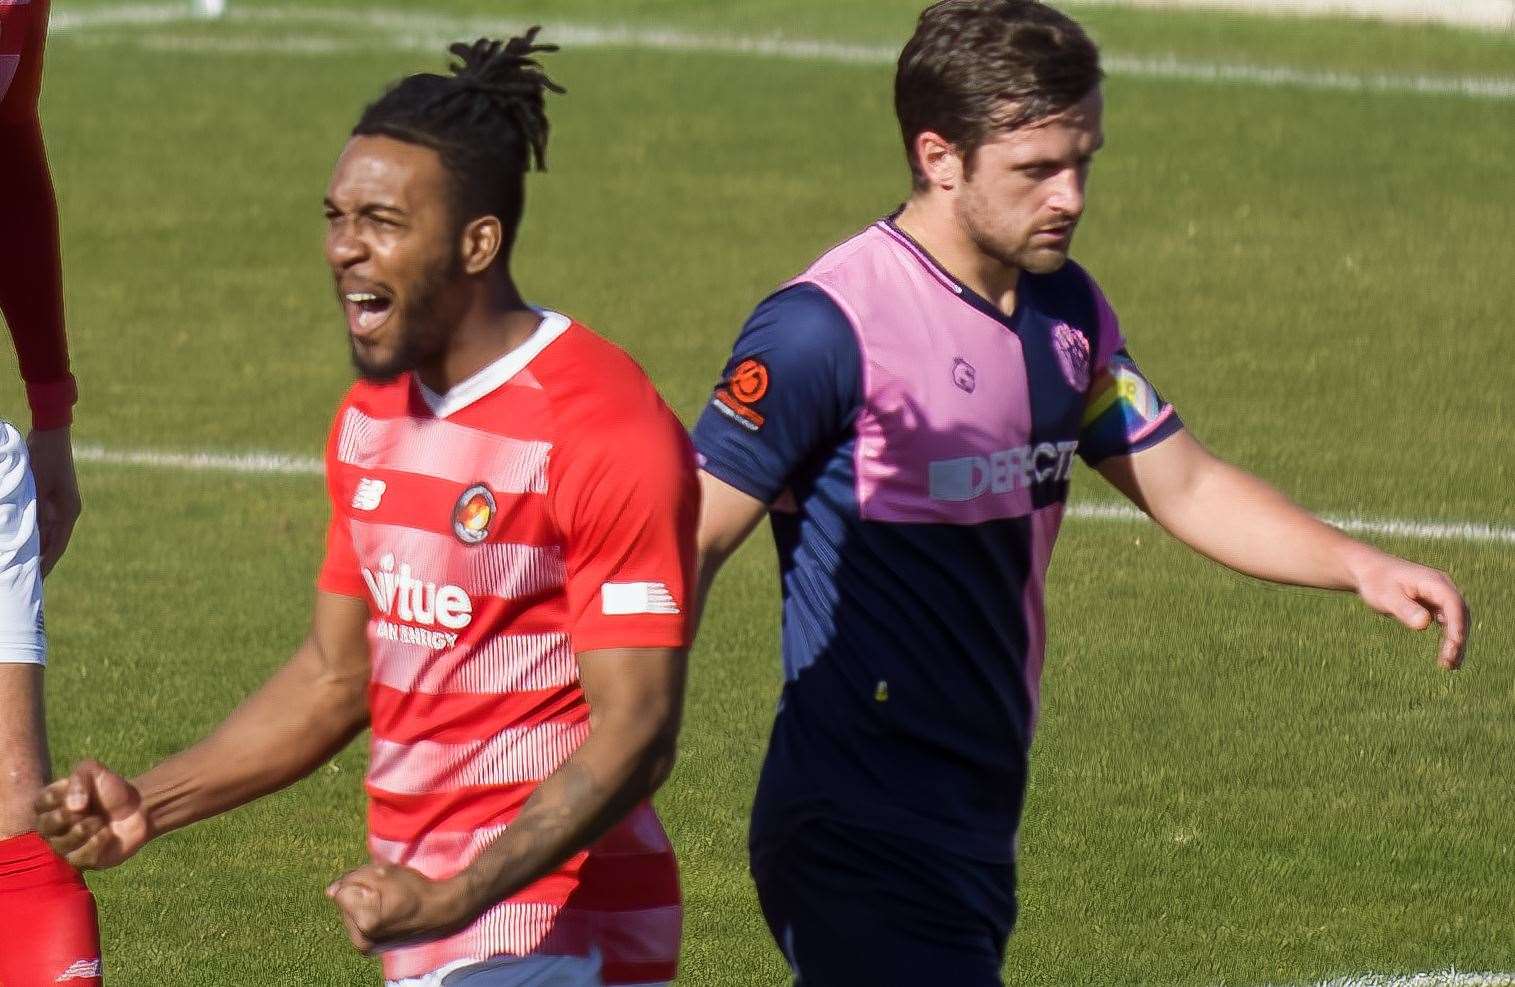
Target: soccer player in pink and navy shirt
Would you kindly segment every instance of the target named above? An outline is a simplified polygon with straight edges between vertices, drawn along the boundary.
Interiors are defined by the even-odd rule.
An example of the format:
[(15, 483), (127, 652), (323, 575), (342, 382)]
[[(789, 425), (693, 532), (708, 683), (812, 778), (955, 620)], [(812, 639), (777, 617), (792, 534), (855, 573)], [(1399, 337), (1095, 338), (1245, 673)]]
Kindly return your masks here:
[(914, 187), (907, 204), (834, 248), (756, 307), (694, 432), (702, 463), (701, 588), (765, 514), (771, 518), (782, 578), (782, 648), (786, 678), (752, 812), (750, 866), (771, 932), (804, 987), (997, 984), (1015, 914), (1015, 851), (1044, 658), (1044, 581), (1077, 454), (1179, 540), (1224, 565), (1272, 581), (1355, 591), (1367, 604), (1415, 629), (1442, 623), (1441, 665), (1459, 665), (1469, 618), (1448, 577), (1352, 540), (1200, 446), (1136, 364), (1111, 306), (1090, 274), (1068, 259), (1092, 160), (1103, 142), (1099, 53), (1075, 21), (1033, 0), (946, 0), (927, 9), (898, 62), (895, 98)]
[(535, 59), (534, 31), (519, 39), (452, 46), (459, 60), (450, 75), (410, 75), (367, 108), (342, 152), (326, 195), (326, 254), (343, 308), (359, 378), (336, 413), (325, 460), (332, 512), (309, 637), (293, 657), (207, 739), (131, 781), (89, 762), (42, 794), (38, 829), (78, 866), (115, 866), (157, 835), (237, 806), (307, 775), (368, 726), (368, 863), (335, 880), (327, 890), (355, 947), (378, 956), (393, 987), (500, 987), (665, 984), (675, 977), (683, 912), (673, 850), (648, 800), (672, 768), (689, 640), (698, 497), (693, 451), (683, 427), (627, 354), (564, 314), (524, 304), (508, 265), (523, 207), (525, 172), (546, 153), (545, 91), (554, 88)]

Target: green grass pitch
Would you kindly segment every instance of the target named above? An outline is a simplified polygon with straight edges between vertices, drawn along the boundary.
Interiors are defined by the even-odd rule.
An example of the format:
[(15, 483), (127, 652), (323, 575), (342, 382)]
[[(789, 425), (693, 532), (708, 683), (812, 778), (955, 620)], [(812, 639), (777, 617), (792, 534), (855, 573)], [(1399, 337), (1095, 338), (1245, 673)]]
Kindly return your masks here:
[[(1455, 676), (1433, 668), (1434, 642), (1400, 631), (1341, 596), (1266, 588), (1199, 561), (1146, 524), (1070, 520), (1051, 571), (1049, 662), (1019, 869), (1023, 913), (1005, 971), (1010, 983), (1265, 984), (1375, 971), (1515, 968), (1513, 545), (1384, 539), (1384, 546), (1451, 570), (1468, 592), (1476, 618), (1469, 668)], [(1076, 254), (1107, 286), (1138, 357), (1202, 440), (1323, 512), (1514, 524), (1512, 428), (1515, 100), (1313, 91), (1299, 87), (1180, 82), (1116, 73), (1107, 84), (1109, 145), (1098, 162)], [(76, 438), (111, 448), (316, 453), (350, 371), (321, 253), (321, 197), (330, 166), (359, 108), (390, 78), (441, 65), (441, 47), (403, 47), (350, 4), (233, 2), (224, 21), (77, 26), (52, 38), (43, 109), (62, 212), (70, 329), (82, 394)], [(744, 314), (767, 290), (906, 193), (885, 64), (581, 45), (549, 59), (569, 94), (552, 102), (551, 172), (533, 177), (516, 270), (528, 297), (569, 311), (631, 349), (687, 421), (696, 416)], [(49, 583), (51, 731), (58, 767), (89, 755), (131, 772), (197, 739), (288, 653), (303, 633), (325, 512), (319, 480), (82, 465), (86, 512), (69, 555)], [(349, 949), (320, 889), (361, 857), (361, 743), (291, 790), (154, 844), (128, 867), (90, 878), (102, 908), (109, 980), (116, 985), (376, 983), (377, 969)], [(682, 983), (750, 985), (784, 982), (745, 874), (745, 819), (779, 681), (773, 551), (761, 531), (721, 577), (696, 651), (680, 765), (658, 802), (682, 859), (687, 909)], [(1452, 30), (1127, 11), (1076, 5), (1111, 54), (1384, 74), (1515, 75), (1515, 42)], [(917, 7), (903, 0), (554, 2), (427, 3), (437, 18), (477, 15), (507, 31), (535, 20), (901, 44)], [(1080, 472), (1076, 499), (1112, 500), (1096, 476)], [(75, 0), (54, 17), (116, 9)], [(249, 13), (304, 11), (300, 22)], [(0, 405), (18, 418), (18, 387)]]

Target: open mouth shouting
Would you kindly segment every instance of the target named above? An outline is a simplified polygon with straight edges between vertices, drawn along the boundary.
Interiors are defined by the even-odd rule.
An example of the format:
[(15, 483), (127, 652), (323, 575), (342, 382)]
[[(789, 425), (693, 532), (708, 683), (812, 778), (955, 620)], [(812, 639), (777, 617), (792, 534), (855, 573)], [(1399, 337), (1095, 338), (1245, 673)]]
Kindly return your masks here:
[(394, 298), (379, 286), (353, 283), (349, 282), (340, 289), (340, 296), (348, 322), (351, 335), (358, 340), (366, 342), (387, 322), (394, 309)]

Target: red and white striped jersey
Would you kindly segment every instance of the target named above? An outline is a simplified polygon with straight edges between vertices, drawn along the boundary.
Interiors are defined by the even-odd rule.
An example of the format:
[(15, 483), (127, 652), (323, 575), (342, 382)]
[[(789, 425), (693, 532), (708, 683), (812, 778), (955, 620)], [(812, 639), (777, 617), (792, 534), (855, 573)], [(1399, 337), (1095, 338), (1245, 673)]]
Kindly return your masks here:
[[(687, 647), (698, 491), (687, 434), (638, 366), (620, 349), (560, 314), (549, 312), (528, 342), (441, 396), (406, 375), (388, 383), (357, 382), (337, 413), (326, 456), (333, 514), (319, 586), (329, 592), (366, 597), (369, 604), (371, 754), (368, 775), (370, 850), (376, 860), (405, 864), (435, 879), (458, 873), (508, 826), (532, 791), (576, 750), (589, 733), (589, 711), (580, 684), (575, 654), (610, 647)], [(666, 982), (674, 976), (681, 924), (680, 892), (672, 848), (650, 805), (643, 804), (597, 843), (543, 879), (491, 908), (471, 927), (445, 940), (388, 951), (383, 966), (388, 979), (416, 976), (457, 961), (513, 954), (601, 954), (607, 984)]]

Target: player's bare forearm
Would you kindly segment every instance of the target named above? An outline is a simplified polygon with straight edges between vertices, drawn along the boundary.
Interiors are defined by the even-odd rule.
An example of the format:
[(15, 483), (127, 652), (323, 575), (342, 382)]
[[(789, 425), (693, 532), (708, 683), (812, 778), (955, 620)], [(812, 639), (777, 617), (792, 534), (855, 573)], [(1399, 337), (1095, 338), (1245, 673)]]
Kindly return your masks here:
[(1356, 569), (1382, 552), (1355, 540), (1323, 522), (1266, 482), (1212, 455), (1186, 432), (1180, 432), (1159, 445), (1130, 457), (1119, 457), (1099, 465), (1102, 475), (1174, 537), (1206, 557), (1244, 574), (1275, 582), (1349, 591), (1357, 587)]
[(351, 941), (361, 952), (370, 953), (397, 943), (426, 941), (449, 935), (469, 925), (485, 910), (542, 877), (601, 836), (660, 786), (673, 767), (687, 661), (683, 649), (606, 649), (579, 655), (581, 679), (591, 710), (591, 731), (576, 753), (539, 785), (513, 822), (467, 869), (448, 879), (432, 880), (410, 867), (375, 862), (345, 874), (329, 886), (326, 893), (338, 907)]
[(544, 876), (575, 853), (594, 842), (659, 787), (671, 769), (674, 757), (673, 744), (649, 745), (631, 753), (614, 749), (615, 740), (595, 744), (592, 738), (534, 792), (512, 825), (460, 876), (464, 895), (471, 904), (471, 917)]
[(153, 837), (241, 805), (304, 776), (351, 739), (366, 722), (367, 646), (365, 632), (368, 607), (360, 599), (318, 592), (310, 636), (291, 659), (202, 742), (167, 760), (130, 782), (99, 762), (87, 760), (76, 765), (70, 775), (46, 787), (33, 803), (37, 830), (56, 852), (80, 869), (115, 867), (132, 856)]
[(474, 915), (542, 877), (578, 851), (591, 844), (659, 788), (673, 768), (681, 713), (686, 660), (683, 652), (670, 649), (619, 649), (581, 656), (581, 668), (595, 670), (584, 676), (585, 691), (591, 707), (591, 732), (579, 749), (536, 789), (510, 827), (457, 878)]
[(37, 664), (0, 663), (0, 840), (32, 828), (31, 804), (38, 790), (47, 780), (48, 758), (43, 709), (43, 667)]
[(303, 648), (267, 682), (231, 714), (208, 738), (147, 771), (133, 782), (142, 793), (154, 836), (231, 809), (300, 780), (342, 748), (366, 725), (364, 681), (360, 678), (340, 678), (312, 668), (307, 648)]
[(697, 538), (697, 574), (694, 613), (697, 627), (703, 614), (704, 604), (720, 567), (751, 533), (767, 511), (767, 506), (757, 499), (702, 470), (698, 475), (701, 488), (701, 510)]
[(355, 599), (319, 593), (312, 632), (295, 654), (203, 741), (155, 766), (133, 781), (142, 794), (150, 831), (154, 836), (229, 810), (301, 779), (342, 748), (366, 725), (368, 665), (363, 630), (367, 615), (366, 605)]
[(1470, 617), (1460, 591), (1444, 573), (1394, 556), (1352, 538), (1325, 523), (1262, 480), (1213, 456), (1186, 432), (1180, 432), (1156, 446), (1133, 455), (1106, 460), (1097, 467), (1103, 476), (1176, 538), (1204, 556), (1245, 574), (1273, 582), (1355, 592), (1371, 608), (1417, 631), (1436, 623), (1444, 627), (1438, 661), (1452, 669), (1462, 663)]

